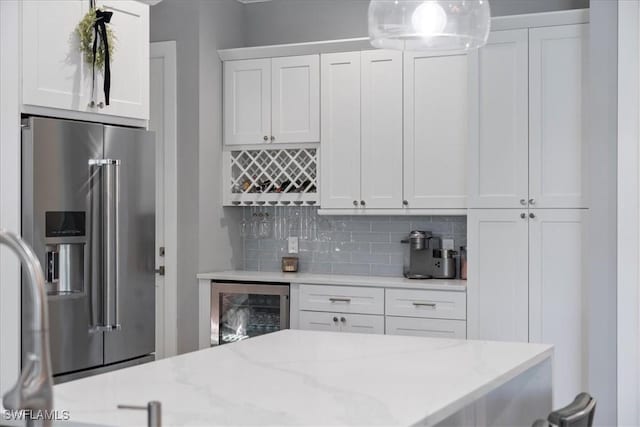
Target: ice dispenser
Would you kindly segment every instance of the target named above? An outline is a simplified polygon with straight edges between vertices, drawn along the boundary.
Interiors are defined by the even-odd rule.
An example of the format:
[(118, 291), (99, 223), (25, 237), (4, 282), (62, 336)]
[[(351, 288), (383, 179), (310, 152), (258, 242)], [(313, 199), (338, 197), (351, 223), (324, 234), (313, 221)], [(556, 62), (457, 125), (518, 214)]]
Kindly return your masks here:
[(45, 239), (46, 244), (44, 266), (47, 290), (50, 295), (63, 295), (84, 292), (84, 286), (85, 253), (86, 239), (85, 212), (55, 212), (47, 211), (45, 217), (46, 232)]

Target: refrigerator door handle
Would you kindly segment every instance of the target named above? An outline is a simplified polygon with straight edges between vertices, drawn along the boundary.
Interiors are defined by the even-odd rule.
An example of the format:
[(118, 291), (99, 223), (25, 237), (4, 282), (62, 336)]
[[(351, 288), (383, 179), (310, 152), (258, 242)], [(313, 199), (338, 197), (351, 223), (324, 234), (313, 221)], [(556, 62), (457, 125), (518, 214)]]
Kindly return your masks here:
[(104, 323), (105, 329), (112, 330), (120, 329), (119, 316), (119, 305), (118, 301), (119, 295), (119, 273), (118, 264), (119, 242), (119, 212), (120, 208), (119, 203), (120, 197), (120, 160), (107, 159), (102, 167), (104, 180), (103, 189), (103, 194), (106, 199), (104, 205), (106, 208), (104, 212), (104, 250), (105, 288), (104, 298), (105, 310), (105, 316)]
[(97, 222), (97, 227), (91, 226), (93, 230), (100, 234), (100, 243), (91, 245), (100, 253), (91, 257), (92, 270), (99, 269), (92, 277), (99, 278), (99, 283), (92, 283), (91, 308), (92, 314), (91, 329), (98, 331), (120, 330), (119, 315), (119, 275), (118, 262), (119, 238), (120, 160), (108, 159), (94, 159), (89, 162), (99, 181), (98, 187), (100, 203), (99, 208), (93, 200), (92, 203), (91, 220)]

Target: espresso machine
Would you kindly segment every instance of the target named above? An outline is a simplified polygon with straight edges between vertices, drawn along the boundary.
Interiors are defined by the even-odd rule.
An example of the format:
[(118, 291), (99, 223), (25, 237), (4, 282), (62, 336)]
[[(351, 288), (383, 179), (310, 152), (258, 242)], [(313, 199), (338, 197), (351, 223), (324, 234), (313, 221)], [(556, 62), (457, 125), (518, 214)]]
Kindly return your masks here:
[(441, 238), (433, 236), (431, 232), (425, 231), (413, 230), (409, 235), (407, 239), (401, 241), (409, 246), (405, 251), (404, 276), (410, 279), (451, 279), (456, 277), (456, 252), (452, 250), (442, 249), (442, 242)]

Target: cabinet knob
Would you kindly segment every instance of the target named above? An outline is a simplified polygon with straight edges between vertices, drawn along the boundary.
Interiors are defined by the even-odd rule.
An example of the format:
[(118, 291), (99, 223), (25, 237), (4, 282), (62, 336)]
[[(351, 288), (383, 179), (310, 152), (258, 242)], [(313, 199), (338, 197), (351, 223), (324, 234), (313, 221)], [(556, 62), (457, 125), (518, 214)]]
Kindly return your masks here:
[(520, 216), (523, 220), (524, 219), (526, 218), (526, 214), (525, 213), (521, 213)]
[(104, 106), (104, 102), (100, 102), (97, 104), (98, 108), (102, 108), (100, 109), (104, 108), (105, 104)]
[(526, 206), (527, 201), (526, 203), (526, 199), (520, 199), (520, 204), (524, 206), (525, 204)]
[(271, 142), (275, 141), (276, 137), (275, 139), (275, 136), (271, 136), (270, 141), (271, 139)]
[(534, 213), (530, 213), (529, 216), (529, 218), (534, 219), (536, 217)]
[(403, 200), (402, 204), (404, 205), (402, 206), (408, 206), (409, 204), (410, 203), (406, 200)]
[(535, 205), (535, 200), (534, 198), (530, 198), (529, 200), (529, 204), (531, 205)]
[(93, 108), (95, 107), (95, 103), (93, 100), (89, 102), (88, 105), (89, 108)]
[(344, 323), (346, 322), (346, 318), (345, 317), (341, 317), (340, 320), (343, 324)]
[(263, 136), (263, 140), (266, 141), (270, 140), (269, 139), (268, 136), (264, 135), (266, 136)]
[(361, 206), (365, 206), (366, 204), (364, 200), (361, 200), (360, 203)]
[(334, 316), (333, 319), (334, 322), (338, 322), (338, 318)]
[(353, 204), (354, 206), (358, 206), (358, 202), (355, 200), (354, 199)]

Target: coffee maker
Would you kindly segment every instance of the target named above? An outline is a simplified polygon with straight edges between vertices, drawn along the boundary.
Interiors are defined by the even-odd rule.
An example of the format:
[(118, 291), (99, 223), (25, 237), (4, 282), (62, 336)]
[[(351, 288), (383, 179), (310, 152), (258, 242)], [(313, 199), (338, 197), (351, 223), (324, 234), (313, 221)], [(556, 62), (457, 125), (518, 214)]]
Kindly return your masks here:
[(405, 277), (411, 279), (428, 279), (435, 278), (448, 279), (455, 278), (456, 272), (456, 266), (455, 251), (442, 249), (442, 242), (441, 238), (433, 236), (431, 232), (426, 231), (414, 230), (409, 235), (407, 239), (401, 241), (409, 246), (405, 251), (404, 272)]

